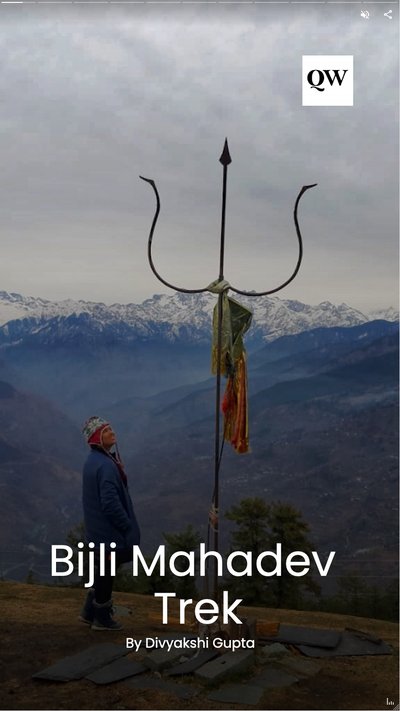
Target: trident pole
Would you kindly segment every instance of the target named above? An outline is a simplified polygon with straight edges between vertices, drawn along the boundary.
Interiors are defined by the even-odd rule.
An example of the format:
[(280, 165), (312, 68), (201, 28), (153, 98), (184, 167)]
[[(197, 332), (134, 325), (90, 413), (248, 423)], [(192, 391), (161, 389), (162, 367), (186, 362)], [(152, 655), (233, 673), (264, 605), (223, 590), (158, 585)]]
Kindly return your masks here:
[[(216, 382), (215, 415), (215, 433), (214, 456), (214, 499), (213, 503), (216, 512), (216, 516), (214, 524), (214, 551), (219, 552), (219, 474), (221, 459), (220, 443), (221, 403), (221, 371), (222, 337), (223, 299), (223, 292), (221, 291), (218, 296), (217, 339), (217, 359)], [(225, 224), (226, 212), (227, 176), (228, 165), (232, 162), (231, 161), (227, 140), (225, 139), (223, 151), (219, 160), (223, 167), (222, 207), (221, 222), (220, 251), (219, 273), (218, 280), (221, 283), (224, 279)], [(213, 575), (213, 584), (214, 600), (218, 600), (218, 569), (216, 557), (214, 558)]]
[[(217, 357), (216, 380), (215, 407), (214, 463), (214, 486), (213, 503), (215, 511), (215, 518), (213, 523), (214, 535), (214, 551), (219, 552), (219, 476), (222, 453), (222, 448), (220, 443), (221, 425), (221, 366), (222, 344), (223, 294), (223, 289), (218, 293), (217, 314)], [(264, 296), (278, 292), (289, 284), (295, 277), (299, 270), (303, 255), (302, 239), (297, 216), (298, 205), (303, 194), (309, 189), (316, 186), (316, 184), (302, 186), (296, 200), (294, 210), (294, 220), (299, 249), (297, 263), (291, 275), (285, 282), (274, 288), (263, 292), (247, 291), (236, 288), (230, 285), (226, 287), (236, 293), (251, 297)], [(153, 219), (148, 240), (148, 259), (151, 269), (158, 280), (166, 286), (178, 292), (196, 294), (209, 291), (209, 287), (198, 289), (191, 289), (175, 286), (161, 276), (154, 264), (152, 253), (153, 237), (160, 211), (160, 198), (154, 180), (140, 176), (141, 179), (150, 184), (154, 191), (156, 198), (156, 209)], [(227, 139), (225, 139), (223, 150), (219, 160), (223, 167), (222, 207), (218, 283), (222, 283), (224, 279), (225, 230), (226, 210), (227, 178), (228, 165), (232, 162), (229, 150)], [(213, 577), (213, 592), (214, 600), (218, 601), (218, 571), (217, 560), (214, 558)]]

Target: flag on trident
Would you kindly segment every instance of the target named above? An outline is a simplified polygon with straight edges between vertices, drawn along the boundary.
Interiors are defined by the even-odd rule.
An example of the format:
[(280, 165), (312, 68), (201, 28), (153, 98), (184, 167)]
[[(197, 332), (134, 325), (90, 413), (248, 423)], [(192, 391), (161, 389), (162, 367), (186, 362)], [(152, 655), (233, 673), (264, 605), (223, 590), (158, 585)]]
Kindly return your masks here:
[[(242, 339), (251, 322), (251, 312), (246, 309), (233, 299), (228, 298), (228, 290), (250, 297), (266, 296), (277, 292), (284, 288), (296, 277), (302, 261), (303, 253), (302, 239), (297, 216), (298, 205), (302, 195), (317, 184), (303, 186), (296, 199), (294, 210), (294, 219), (298, 242), (298, 258), (295, 268), (287, 280), (275, 288), (261, 292), (247, 291), (236, 288), (224, 280), (225, 226), (227, 185), (227, 169), (232, 162), (226, 138), (222, 153), (219, 160), (223, 167), (222, 206), (220, 246), (219, 277), (208, 286), (201, 289), (191, 289), (175, 286), (163, 278), (156, 269), (152, 256), (152, 241), (160, 210), (160, 198), (154, 180), (140, 177), (151, 185), (156, 197), (156, 208), (148, 240), (148, 258), (151, 269), (159, 281), (169, 288), (182, 293), (203, 293), (209, 290), (218, 294), (218, 300), (214, 311), (213, 326), (212, 369), (216, 376), (214, 453), (214, 490), (210, 515), (210, 519), (214, 534), (214, 550), (218, 553), (219, 543), (219, 475), (223, 448), (220, 444), (221, 424), (221, 375), (227, 375), (228, 381), (223, 401), (224, 417), (224, 435), (239, 453), (248, 451), (248, 429), (247, 384), (245, 352)], [(218, 598), (217, 564), (215, 560), (214, 575), (214, 600)]]
[(251, 311), (233, 299), (226, 296), (230, 285), (225, 280), (221, 282), (217, 280), (208, 286), (209, 291), (217, 294), (222, 293), (221, 349), (218, 348), (218, 334), (219, 330), (218, 311), (218, 305), (215, 306), (213, 314), (212, 373), (216, 375), (219, 367), (221, 374), (227, 377), (227, 383), (221, 407), (224, 418), (223, 438), (231, 443), (236, 452), (245, 453), (249, 451), (248, 408), (247, 401), (247, 376), (246, 353), (243, 340), (244, 335), (251, 325), (252, 315)]

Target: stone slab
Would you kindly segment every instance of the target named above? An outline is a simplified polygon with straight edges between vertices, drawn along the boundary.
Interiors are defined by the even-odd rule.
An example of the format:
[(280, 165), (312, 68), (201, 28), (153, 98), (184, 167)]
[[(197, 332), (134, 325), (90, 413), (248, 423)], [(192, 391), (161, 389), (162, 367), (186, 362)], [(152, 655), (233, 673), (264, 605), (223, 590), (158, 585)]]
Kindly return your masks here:
[(128, 654), (128, 650), (124, 646), (111, 643), (104, 643), (92, 646), (81, 652), (71, 656), (66, 657), (55, 664), (41, 671), (34, 674), (31, 678), (38, 679), (42, 679), (54, 681), (67, 681), (80, 679), (108, 664), (115, 660)]
[(187, 685), (162, 680), (155, 677), (139, 677), (131, 679), (125, 680), (124, 683), (131, 688), (147, 690), (156, 690), (172, 694), (183, 699), (189, 699), (199, 693), (200, 689)]
[(91, 674), (86, 676), (85, 678), (98, 685), (108, 684), (146, 672), (147, 668), (142, 664), (125, 658), (121, 658), (97, 670)]
[(148, 653), (142, 660), (143, 664), (149, 669), (153, 671), (161, 671), (175, 664), (184, 655), (186, 656), (186, 650), (182, 650), (181, 648), (171, 648), (170, 650), (166, 649), (156, 649)]
[(337, 630), (312, 628), (290, 625), (281, 624), (277, 635), (273, 637), (263, 637), (263, 639), (272, 642), (278, 642), (284, 644), (303, 645), (332, 649), (338, 646), (343, 632)]
[(260, 687), (249, 684), (232, 684), (223, 688), (212, 692), (206, 697), (210, 700), (230, 704), (251, 705), (258, 704), (264, 692), (264, 689)]
[(291, 654), (289, 650), (281, 643), (274, 643), (265, 646), (261, 648), (259, 658), (261, 662), (269, 661), (273, 658), (281, 658)]
[(381, 643), (382, 639), (373, 634), (369, 632), (365, 632), (354, 628), (348, 627), (346, 627), (345, 630), (350, 632), (363, 639), (365, 639), (374, 643), (379, 644)]
[(290, 674), (292, 674), (300, 678), (315, 676), (320, 670), (322, 667), (309, 659), (306, 659), (300, 656), (286, 655), (285, 657), (279, 660), (279, 664)]
[(202, 650), (196, 655), (192, 658), (184, 662), (174, 666), (165, 672), (167, 676), (176, 676), (181, 675), (190, 674), (194, 672), (205, 664), (218, 656), (218, 651), (209, 649), (211, 650)]
[(196, 671), (195, 675), (204, 681), (211, 683), (222, 680), (230, 675), (241, 673), (247, 670), (252, 663), (255, 657), (254, 650), (239, 650), (241, 651), (228, 652), (209, 662)]
[(317, 648), (313, 646), (303, 645), (296, 645), (301, 652), (307, 656), (312, 657), (318, 657), (322, 658), (340, 656), (359, 656), (382, 655), (387, 655), (392, 654), (392, 649), (388, 644), (381, 640), (378, 643), (360, 635), (345, 629), (339, 643), (334, 649), (329, 649)]
[(289, 686), (298, 681), (297, 677), (280, 668), (269, 668), (250, 680), (250, 684), (264, 688), (276, 688)]

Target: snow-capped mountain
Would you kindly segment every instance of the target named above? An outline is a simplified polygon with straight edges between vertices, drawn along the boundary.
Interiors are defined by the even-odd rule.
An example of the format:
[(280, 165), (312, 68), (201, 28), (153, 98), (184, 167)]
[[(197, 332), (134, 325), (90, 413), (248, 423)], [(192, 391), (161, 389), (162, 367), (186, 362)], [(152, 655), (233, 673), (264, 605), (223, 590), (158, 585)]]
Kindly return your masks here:
[[(2, 291), (0, 295), (0, 342), (12, 343), (28, 337), (38, 342), (67, 342), (86, 335), (93, 342), (100, 336), (110, 341), (163, 339), (170, 342), (179, 339), (196, 342), (210, 340), (210, 329), (213, 309), (216, 303), (216, 296), (208, 293), (190, 294), (155, 295), (140, 304), (109, 304), (69, 300), (57, 302)], [(270, 341), (284, 335), (289, 335), (319, 327), (353, 326), (373, 319), (343, 303), (338, 306), (326, 301), (314, 306), (305, 304), (295, 300), (283, 300), (277, 297), (241, 297), (240, 301), (253, 311), (253, 322), (249, 337)], [(384, 313), (394, 321), (397, 317), (393, 308)]]
[(399, 311), (392, 307), (385, 309), (375, 310), (368, 313), (369, 320), (378, 320), (395, 321), (399, 321)]

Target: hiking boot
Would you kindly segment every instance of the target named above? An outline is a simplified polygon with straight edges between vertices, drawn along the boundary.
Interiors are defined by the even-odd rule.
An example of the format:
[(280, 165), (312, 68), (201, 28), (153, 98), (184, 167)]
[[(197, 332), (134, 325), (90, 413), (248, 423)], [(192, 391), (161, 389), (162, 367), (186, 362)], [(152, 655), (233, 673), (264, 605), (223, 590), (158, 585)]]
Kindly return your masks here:
[(93, 603), (94, 613), (94, 620), (91, 626), (91, 630), (104, 631), (102, 630), (113, 631), (118, 631), (123, 629), (122, 625), (114, 620), (112, 617), (112, 602), (111, 600), (105, 603), (97, 603), (94, 599)]
[[(80, 614), (78, 618), (80, 621), (90, 626), (94, 621), (95, 614), (94, 607), (95, 591), (93, 587), (88, 593)], [(110, 608), (110, 615), (113, 616), (115, 611), (113, 605)]]
[(85, 601), (78, 619), (82, 622), (89, 625), (93, 624), (94, 618), (94, 604), (93, 606), (95, 596), (95, 592), (94, 588), (89, 589), (89, 590)]

